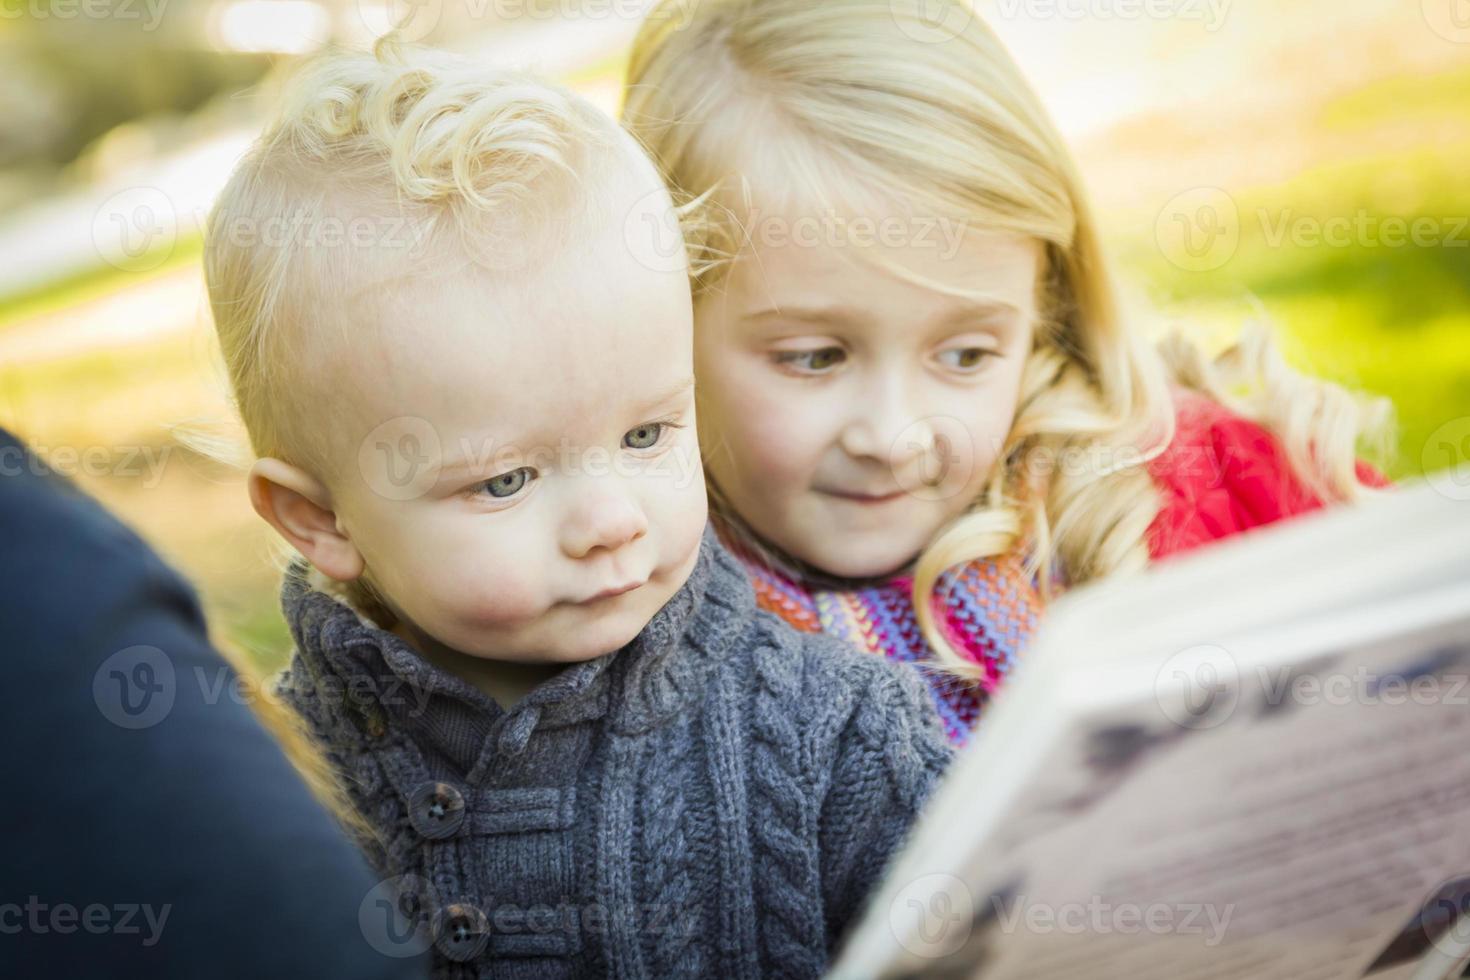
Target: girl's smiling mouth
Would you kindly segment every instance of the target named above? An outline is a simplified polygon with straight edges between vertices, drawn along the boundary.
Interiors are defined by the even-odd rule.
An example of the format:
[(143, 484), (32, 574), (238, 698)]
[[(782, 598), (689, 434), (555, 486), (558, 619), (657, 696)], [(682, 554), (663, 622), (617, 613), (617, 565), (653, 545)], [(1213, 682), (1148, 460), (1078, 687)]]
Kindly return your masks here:
[(879, 505), (894, 501), (907, 495), (905, 490), (897, 490), (892, 492), (879, 494), (831, 489), (816, 489), (817, 493), (845, 501), (861, 505)]

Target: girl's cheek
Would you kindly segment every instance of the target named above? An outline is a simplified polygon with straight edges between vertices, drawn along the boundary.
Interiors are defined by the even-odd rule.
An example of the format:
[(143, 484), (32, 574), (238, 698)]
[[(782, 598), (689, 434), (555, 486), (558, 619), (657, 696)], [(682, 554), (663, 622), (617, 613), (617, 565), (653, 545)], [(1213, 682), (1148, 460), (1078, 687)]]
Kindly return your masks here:
[(814, 468), (820, 456), (820, 441), (818, 437), (824, 427), (820, 416), (795, 410), (755, 409), (748, 414), (741, 424), (742, 430), (737, 462), (742, 466), (744, 478), (780, 482), (784, 479), (801, 475)]
[(975, 417), (980, 421), (969, 427), (964, 436), (961, 453), (967, 457), (964, 461), (964, 467), (969, 473), (967, 483), (969, 487), (977, 488), (984, 485), (1002, 454), (1013, 419), (1013, 411), (1005, 400), (994, 400), (982, 406)]

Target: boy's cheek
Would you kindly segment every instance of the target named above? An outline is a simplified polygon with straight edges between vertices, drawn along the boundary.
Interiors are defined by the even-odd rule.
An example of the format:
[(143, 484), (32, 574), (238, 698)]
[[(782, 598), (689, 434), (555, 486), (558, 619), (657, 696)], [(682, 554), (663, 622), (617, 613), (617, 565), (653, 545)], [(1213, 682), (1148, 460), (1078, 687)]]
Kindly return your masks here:
[(520, 626), (542, 614), (556, 597), (550, 594), (540, 575), (521, 565), (523, 574), (514, 574), (517, 562), (507, 562), (499, 572), (470, 567), (440, 582), (441, 592), (449, 613), (461, 630), (494, 630)]

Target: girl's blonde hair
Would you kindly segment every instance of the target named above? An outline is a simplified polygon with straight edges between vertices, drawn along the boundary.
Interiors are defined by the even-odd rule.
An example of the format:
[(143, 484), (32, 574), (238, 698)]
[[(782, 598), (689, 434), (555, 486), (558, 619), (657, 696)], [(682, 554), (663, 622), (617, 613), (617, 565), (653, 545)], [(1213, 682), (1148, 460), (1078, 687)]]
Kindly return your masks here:
[[(681, 206), (696, 298), (718, 286), (725, 271), (747, 242), (751, 176), (782, 202), (886, 199), (910, 214), (937, 216), (970, 228), (1039, 241), (1044, 251), (1034, 346), (1024, 367), (1016, 418), (989, 483), (969, 511), (942, 530), (918, 559), (914, 585), (915, 614), (942, 664), (960, 676), (977, 677), (979, 669), (955, 651), (936, 627), (930, 603), (943, 571), (967, 561), (1027, 549), (1027, 573), (1040, 575), (1043, 597), (1051, 598), (1055, 568), (1070, 586), (1148, 564), (1147, 532), (1162, 504), (1146, 465), (1174, 438), (1172, 384), (1197, 390), (1275, 432), (1302, 482), (1325, 501), (1350, 501), (1365, 493), (1355, 468), (1359, 438), (1387, 423), (1388, 404), (1362, 402), (1338, 386), (1310, 379), (1287, 366), (1264, 329), (1251, 329), (1214, 361), (1177, 334), (1155, 347), (1126, 323), (1078, 172), (1042, 105), (996, 36), (960, 0), (703, 0), (689, 9), (679, 0), (661, 0), (635, 39), (626, 81), (623, 122), (654, 155)], [(1082, 468), (1056, 465), (1077, 457), (1090, 461)]]

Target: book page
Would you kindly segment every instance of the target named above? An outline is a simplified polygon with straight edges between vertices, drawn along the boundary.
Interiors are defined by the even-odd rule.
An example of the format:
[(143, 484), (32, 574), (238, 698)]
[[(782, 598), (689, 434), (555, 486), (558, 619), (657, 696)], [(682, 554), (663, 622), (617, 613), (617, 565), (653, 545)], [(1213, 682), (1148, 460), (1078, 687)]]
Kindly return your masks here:
[[(1071, 719), (975, 851), (956, 841), (950, 864), (906, 869), (875, 918), (886, 917), (897, 960), (885, 971), (838, 973), (842, 976), (973, 976), (981, 978), (1251, 978), (1410, 978), (1430, 952), (1452, 966), (1469, 923), (1456, 920), (1470, 904), (1470, 589), (1461, 588), (1342, 616), (1335, 626), (1368, 637), (1365, 643), (1329, 649), (1297, 648), (1283, 665), (1281, 633), (1229, 638), (1219, 646), (1231, 660), (1215, 704), (1170, 702), (1154, 686), (1094, 684), (1105, 696), (1086, 708), (1058, 703), (1055, 710)], [(1309, 622), (1296, 629), (1300, 638), (1335, 632)], [(1069, 698), (1086, 680), (1073, 677)]]

